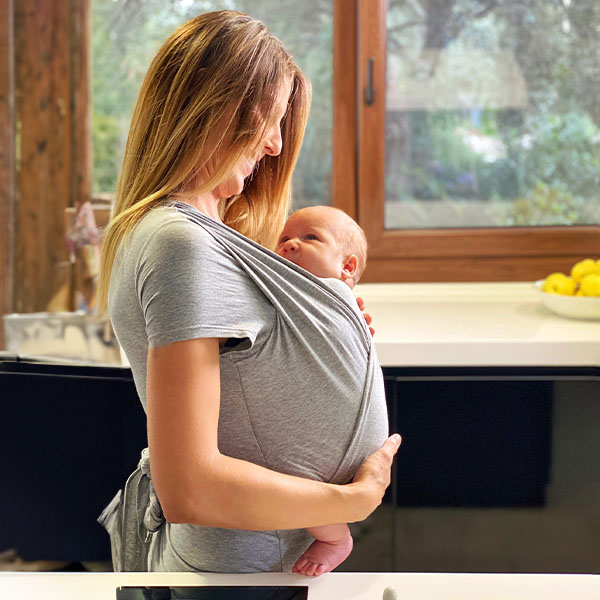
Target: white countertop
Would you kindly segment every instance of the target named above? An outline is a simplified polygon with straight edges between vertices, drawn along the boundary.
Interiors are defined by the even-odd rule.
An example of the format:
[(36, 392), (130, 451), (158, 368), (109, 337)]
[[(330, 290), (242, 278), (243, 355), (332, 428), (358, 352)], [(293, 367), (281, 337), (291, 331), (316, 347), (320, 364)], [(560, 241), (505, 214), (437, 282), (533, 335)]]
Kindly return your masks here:
[(0, 598), (14, 600), (115, 600), (117, 586), (147, 585), (164, 586), (189, 585), (308, 585), (308, 600), (381, 600), (386, 587), (394, 588), (398, 600), (597, 600), (600, 596), (600, 575), (461, 574), (423, 573), (334, 573), (312, 579), (290, 574), (274, 574), (231, 575), (175, 573), (0, 573)]
[[(367, 310), (374, 318), (373, 325), (376, 331), (374, 339), (380, 361), (383, 366), (395, 367), (600, 367), (600, 320), (576, 320), (557, 315), (542, 305), (533, 282), (500, 282), (496, 283), (451, 283), (359, 284), (354, 292), (365, 300)], [(119, 366), (67, 359), (52, 358), (52, 362), (104, 366)], [(20, 354), (23, 359), (31, 358), (43, 361), (43, 357)], [(123, 366), (128, 366), (123, 354)]]
[(600, 321), (581, 321), (558, 316), (541, 305), (533, 283), (521, 282), (497, 283), (359, 284), (354, 292), (365, 300), (367, 311), (373, 316), (376, 333), (374, 338), (380, 362), (384, 366), (409, 366), (413, 367), (454, 366), (600, 366)]

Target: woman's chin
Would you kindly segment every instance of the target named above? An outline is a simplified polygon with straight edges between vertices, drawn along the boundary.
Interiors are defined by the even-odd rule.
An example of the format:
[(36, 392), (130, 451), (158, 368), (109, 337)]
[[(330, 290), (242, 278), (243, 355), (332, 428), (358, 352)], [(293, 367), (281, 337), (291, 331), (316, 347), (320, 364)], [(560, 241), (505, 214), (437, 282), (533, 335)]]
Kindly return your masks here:
[(230, 181), (216, 188), (217, 193), (220, 198), (229, 198), (233, 196), (241, 194), (244, 188), (244, 180), (239, 181), (241, 182), (236, 181), (235, 183)]

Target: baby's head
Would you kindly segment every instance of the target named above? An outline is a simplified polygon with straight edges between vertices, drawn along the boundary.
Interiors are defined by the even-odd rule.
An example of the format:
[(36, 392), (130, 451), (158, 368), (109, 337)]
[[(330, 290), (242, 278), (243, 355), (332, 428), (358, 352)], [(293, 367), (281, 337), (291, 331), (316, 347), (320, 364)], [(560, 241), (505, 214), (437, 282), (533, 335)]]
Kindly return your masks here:
[(340, 279), (353, 288), (358, 281), (366, 265), (367, 243), (364, 232), (354, 220), (341, 210), (327, 206), (315, 206), (301, 209), (293, 213), (287, 221), (279, 238), (276, 253), (310, 272), (316, 276)]

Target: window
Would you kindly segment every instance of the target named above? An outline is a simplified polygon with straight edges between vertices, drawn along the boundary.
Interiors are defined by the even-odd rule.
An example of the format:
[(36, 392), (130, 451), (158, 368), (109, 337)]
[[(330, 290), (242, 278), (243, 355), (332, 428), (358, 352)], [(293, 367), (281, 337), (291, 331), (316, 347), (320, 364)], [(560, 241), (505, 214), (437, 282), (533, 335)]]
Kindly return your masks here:
[(600, 11), (595, 0), (528, 1), (450, 0), (446, 2), (358, 0), (358, 37), (358, 219), (369, 235), (370, 255), (367, 277), (373, 280), (522, 280), (539, 278), (551, 271), (569, 268), (575, 259), (600, 252), (599, 208), (600, 120), (597, 37), (600, 26)]

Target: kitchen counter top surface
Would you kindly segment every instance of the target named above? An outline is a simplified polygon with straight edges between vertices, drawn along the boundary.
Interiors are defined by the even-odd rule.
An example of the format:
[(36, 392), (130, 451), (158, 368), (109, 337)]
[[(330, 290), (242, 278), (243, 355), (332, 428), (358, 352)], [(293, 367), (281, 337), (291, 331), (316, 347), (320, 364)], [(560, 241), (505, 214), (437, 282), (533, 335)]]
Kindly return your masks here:
[(276, 573), (236, 575), (174, 573), (0, 573), (0, 598), (23, 600), (115, 600), (117, 586), (149, 585), (158, 586), (194, 585), (201, 586), (261, 585), (266, 586), (308, 586), (308, 600), (332, 600), (336, 599), (377, 600), (384, 598), (384, 591), (389, 588), (384, 600), (404, 599), (417, 600), (502, 600), (596, 600), (600, 597), (600, 575), (466, 574), (420, 573), (334, 573), (316, 578), (307, 578), (297, 575)]
[(523, 282), (490, 283), (359, 284), (354, 292), (365, 300), (367, 310), (373, 317), (373, 325), (376, 331), (374, 339), (381, 364), (387, 366), (433, 367), (438, 366), (511, 366), (600, 367), (600, 320), (577, 320), (556, 315), (542, 305), (533, 283)]
[[(354, 292), (365, 300), (367, 311), (373, 316), (376, 333), (374, 339), (381, 365), (388, 367), (519, 367), (600, 368), (600, 320), (576, 320), (557, 315), (543, 305), (532, 282), (496, 282), (490, 283), (451, 283), (359, 284)], [(15, 359), (28, 362), (50, 362), (56, 364), (120, 368), (129, 366), (122, 354), (123, 363), (106, 363), (35, 353), (1, 353), (0, 360)]]

